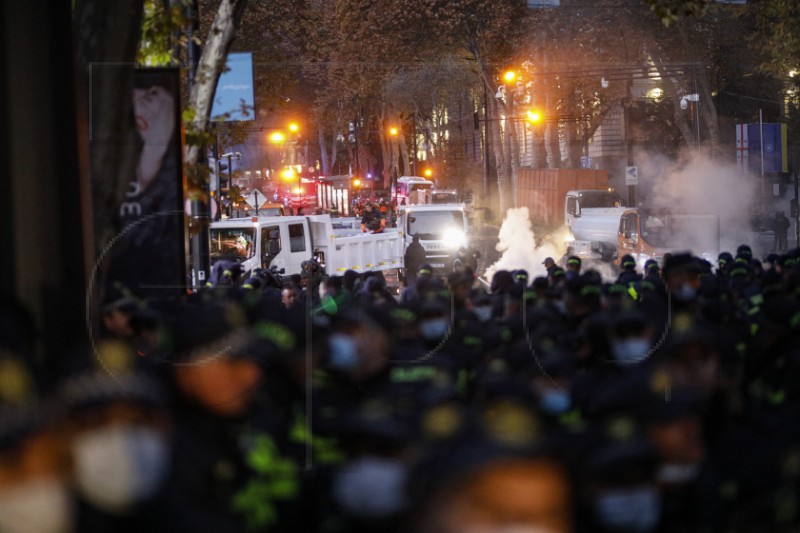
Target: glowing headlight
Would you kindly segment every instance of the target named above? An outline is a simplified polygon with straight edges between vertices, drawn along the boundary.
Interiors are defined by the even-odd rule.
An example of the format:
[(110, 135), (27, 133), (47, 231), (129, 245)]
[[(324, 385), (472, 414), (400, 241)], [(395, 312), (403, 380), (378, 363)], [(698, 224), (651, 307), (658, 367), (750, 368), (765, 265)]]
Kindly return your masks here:
[(465, 233), (461, 230), (454, 228), (447, 228), (443, 234), (443, 238), (445, 245), (449, 248), (457, 249), (461, 247), (466, 245), (466, 238)]

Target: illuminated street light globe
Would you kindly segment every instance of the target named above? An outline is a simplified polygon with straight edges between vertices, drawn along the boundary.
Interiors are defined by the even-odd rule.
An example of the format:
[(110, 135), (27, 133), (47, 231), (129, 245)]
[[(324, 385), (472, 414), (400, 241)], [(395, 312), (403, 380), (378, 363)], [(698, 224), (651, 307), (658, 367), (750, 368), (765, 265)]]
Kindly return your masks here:
[(425, 169), (424, 174), (427, 177), (431, 177), (433, 172), (432, 171), (431, 169)]
[(291, 132), (295, 133), (299, 131), (299, 125), (295, 123), (290, 123), (288, 127)]
[(286, 138), (285, 134), (281, 132), (274, 132), (269, 135), (269, 141), (275, 144), (279, 144), (285, 142)]
[(510, 70), (505, 72), (503, 76), (504, 80), (508, 83), (513, 82), (516, 78), (516, 72)]
[(399, 131), (398, 128), (394, 127), (393, 127), (389, 129), (389, 131), (390, 135), (394, 136), (398, 135)]
[(537, 123), (541, 121), (542, 117), (540, 112), (536, 110), (528, 110), (527, 113), (527, 118), (530, 122), (535, 123)]
[(289, 180), (293, 180), (295, 177), (295, 172), (293, 168), (286, 168), (288, 169), (284, 169), (281, 173), (282, 178), (288, 181)]

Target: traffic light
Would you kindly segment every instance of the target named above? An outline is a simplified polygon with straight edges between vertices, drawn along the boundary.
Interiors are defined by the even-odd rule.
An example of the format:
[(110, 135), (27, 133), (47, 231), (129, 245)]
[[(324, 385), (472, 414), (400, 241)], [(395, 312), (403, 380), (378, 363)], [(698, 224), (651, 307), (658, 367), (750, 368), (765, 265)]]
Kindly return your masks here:
[[(223, 160), (216, 160), (213, 158), (209, 158), (209, 165), (210, 169), (209, 176), (209, 186), (210, 190), (215, 190), (218, 188), (226, 188), (228, 185), (228, 164)], [(221, 180), (219, 187), (217, 185), (220, 178)]]

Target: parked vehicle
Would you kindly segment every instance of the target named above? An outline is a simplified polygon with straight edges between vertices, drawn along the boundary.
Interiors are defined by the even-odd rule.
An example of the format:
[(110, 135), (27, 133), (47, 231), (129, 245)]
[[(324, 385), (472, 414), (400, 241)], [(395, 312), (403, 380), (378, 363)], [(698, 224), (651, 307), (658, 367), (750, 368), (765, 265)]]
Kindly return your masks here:
[(467, 210), (464, 204), (426, 204), (424, 205), (411, 205), (401, 208), (398, 227), (402, 232), (405, 240), (403, 250), (411, 243), (413, 236), (417, 235), (426, 252), (427, 261), (436, 271), (445, 272), (452, 271), (453, 258), (460, 247), (470, 248)]
[(666, 252), (689, 251), (712, 260), (716, 258), (720, 250), (720, 226), (719, 217), (712, 215), (699, 215), (673, 212), (666, 210), (652, 210), (637, 208), (608, 208), (604, 209), (584, 209), (574, 218), (570, 228), (572, 237), (567, 243), (575, 255), (585, 258), (619, 263), (621, 257), (627, 254), (632, 255), (640, 269), (649, 258), (661, 262)]
[(272, 267), (283, 270), (285, 276), (301, 273), (303, 261), (316, 260), (330, 274), (341, 274), (350, 269), (360, 271), (401, 269), (404, 249), (402, 234), (396, 229), (387, 229), (378, 234), (364, 233), (347, 228), (334, 228), (330, 215), (255, 217), (232, 219), (212, 223), (210, 233), (212, 263), (219, 260), (237, 260), (243, 264), (245, 278), (256, 268), (266, 269)]
[[(520, 169), (518, 175), (517, 196), (515, 205), (528, 208), (530, 218), (534, 226), (534, 230), (552, 232), (566, 225), (571, 225), (569, 217), (585, 208), (603, 208), (618, 207), (623, 205), (620, 195), (609, 188), (608, 175), (605, 170), (581, 169)], [(570, 205), (567, 210), (564, 205)]]

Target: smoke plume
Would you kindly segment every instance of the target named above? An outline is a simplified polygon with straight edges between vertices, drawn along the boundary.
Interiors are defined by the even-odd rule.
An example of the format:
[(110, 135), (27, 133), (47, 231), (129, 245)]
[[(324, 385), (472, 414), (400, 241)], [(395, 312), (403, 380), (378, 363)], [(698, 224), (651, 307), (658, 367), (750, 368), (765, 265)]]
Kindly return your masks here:
[(502, 254), (499, 260), (487, 268), (485, 275), (489, 281), (498, 270), (510, 270), (525, 269), (528, 273), (530, 279), (539, 276), (546, 276), (546, 269), (542, 263), (546, 257), (553, 257), (557, 262), (563, 252), (559, 252), (555, 245), (546, 242), (537, 248), (527, 206), (508, 210), (499, 231), (496, 249)]
[(677, 162), (667, 160), (658, 156), (640, 154), (640, 173), (644, 180), (639, 205), (647, 209), (666, 210), (685, 218), (675, 221), (676, 234), (672, 240), (672, 247), (677, 250), (689, 250), (696, 254), (713, 255), (713, 261), (720, 251), (734, 251), (738, 245), (745, 243), (754, 247), (754, 251), (760, 247), (758, 237), (752, 230), (750, 221), (758, 196), (758, 178), (744, 174), (735, 166), (700, 155), (693, 154), (686, 156)]

